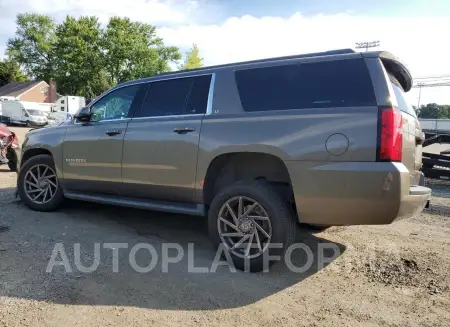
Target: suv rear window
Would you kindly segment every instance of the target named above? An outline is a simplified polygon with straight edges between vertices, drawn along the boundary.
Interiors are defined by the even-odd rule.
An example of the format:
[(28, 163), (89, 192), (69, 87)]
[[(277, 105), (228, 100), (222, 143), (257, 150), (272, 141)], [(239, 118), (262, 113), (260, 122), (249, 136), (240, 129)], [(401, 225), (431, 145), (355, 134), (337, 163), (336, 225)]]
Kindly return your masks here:
[(338, 107), (369, 106), (376, 105), (375, 97), (372, 84), (367, 67), (363, 59), (350, 59), (301, 64), (296, 64), (241, 70), (235, 72), (236, 81), (238, 88), (242, 105), (245, 111), (258, 111)]
[(412, 106), (408, 101), (405, 96), (405, 93), (403, 89), (398, 82), (394, 77), (390, 76), (391, 82), (395, 95), (398, 105), (400, 110), (409, 114), (415, 117), (417, 117), (416, 113)]

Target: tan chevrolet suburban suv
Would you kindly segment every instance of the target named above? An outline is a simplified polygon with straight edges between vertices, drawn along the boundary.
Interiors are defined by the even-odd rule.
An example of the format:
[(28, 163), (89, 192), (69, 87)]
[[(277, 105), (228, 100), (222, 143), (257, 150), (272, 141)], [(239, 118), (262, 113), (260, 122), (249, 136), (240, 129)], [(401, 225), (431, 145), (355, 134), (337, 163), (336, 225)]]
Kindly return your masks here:
[(246, 259), (253, 270), (262, 270), (264, 254), (279, 255), (294, 242), (296, 222), (321, 226), (367, 224), (388, 224), (421, 211), (430, 199), (431, 191), (425, 187), (421, 166), (423, 134), (414, 111), (404, 98), (412, 86), (412, 78), (406, 67), (389, 52), (357, 53), (349, 49), (326, 52), (245, 62), (170, 73), (117, 85), (100, 96), (78, 112), (72, 121), (28, 132), (23, 146), (18, 176), (18, 192), (24, 203), (34, 210), (46, 211), (55, 210), (66, 198), (187, 214), (208, 216), (210, 238), (215, 246), (224, 245), (238, 268), (243, 268)]

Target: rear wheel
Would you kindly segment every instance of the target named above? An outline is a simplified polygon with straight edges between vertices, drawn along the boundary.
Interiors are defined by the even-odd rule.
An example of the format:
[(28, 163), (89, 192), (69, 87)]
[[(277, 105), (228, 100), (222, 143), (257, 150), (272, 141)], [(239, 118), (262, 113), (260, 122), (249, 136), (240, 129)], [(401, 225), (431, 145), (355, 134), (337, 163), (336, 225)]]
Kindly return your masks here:
[(275, 262), (268, 259), (274, 256), (281, 256), (290, 245), (294, 243), (296, 232), (296, 225), (287, 202), (271, 188), (270, 183), (258, 181), (238, 181), (222, 188), (215, 196), (210, 207), (208, 217), (210, 238), (217, 248), (222, 244), (232, 259), (235, 267), (241, 270), (260, 271), (267, 268)]
[(56, 174), (56, 171), (53, 159), (50, 155), (38, 155), (27, 160), (20, 171), (18, 179), (18, 190), (21, 200), (29, 207), (34, 210), (41, 211), (53, 211), (60, 205), (63, 199), (63, 193)]

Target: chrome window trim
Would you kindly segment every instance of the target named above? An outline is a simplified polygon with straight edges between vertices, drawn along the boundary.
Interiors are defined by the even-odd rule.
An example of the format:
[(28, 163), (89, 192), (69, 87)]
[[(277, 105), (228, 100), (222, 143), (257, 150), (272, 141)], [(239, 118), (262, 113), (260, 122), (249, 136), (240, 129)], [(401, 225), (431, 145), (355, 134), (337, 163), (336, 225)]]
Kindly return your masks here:
[(174, 118), (179, 117), (183, 118), (196, 117), (203, 116), (206, 114), (185, 114), (183, 115), (176, 115), (158, 116), (140, 117), (131, 118), (131, 120), (135, 120), (152, 119), (169, 118)]
[(215, 84), (216, 73), (213, 73), (211, 77), (210, 86), (208, 94), (207, 107), (205, 115), (210, 115), (212, 114), (213, 98), (214, 94)]
[(132, 119), (127, 117), (128, 118), (124, 118), (108, 119), (103, 120), (88, 122), (78, 122), (74, 121), (73, 124), (76, 125), (84, 124), (88, 123), (92, 123), (92, 125), (101, 124), (99, 123), (108, 122), (120, 121), (123, 122), (128, 122)]

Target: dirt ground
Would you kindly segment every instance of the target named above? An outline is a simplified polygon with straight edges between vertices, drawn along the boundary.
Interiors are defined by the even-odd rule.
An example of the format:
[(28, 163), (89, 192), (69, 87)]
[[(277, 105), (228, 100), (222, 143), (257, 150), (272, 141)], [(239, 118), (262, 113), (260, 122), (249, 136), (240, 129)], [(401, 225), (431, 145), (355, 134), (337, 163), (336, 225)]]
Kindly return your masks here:
[[(210, 267), (215, 255), (207, 237), (205, 221), (200, 218), (104, 206), (69, 201), (60, 211), (49, 213), (32, 212), (14, 198), (16, 175), (0, 166), (0, 327), (23, 326), (238, 326), (430, 326), (450, 326), (450, 186), (445, 183), (433, 183), (433, 197), (431, 207), (415, 217), (386, 226), (334, 227), (316, 235), (299, 227), (297, 240), (306, 244), (313, 250), (323, 246), (333, 246), (339, 250), (339, 256), (322, 269), (316, 263), (319, 251), (314, 252), (314, 264), (305, 272), (292, 272), (282, 264), (276, 266), (267, 273), (254, 274), (239, 272), (232, 273), (226, 266), (220, 266), (215, 273), (189, 273), (186, 259), (170, 265), (168, 272), (163, 272), (159, 263), (150, 273), (140, 273), (130, 269), (127, 255), (120, 255), (117, 263), (118, 273), (113, 272), (114, 261), (111, 250), (102, 250), (99, 268), (94, 273), (66, 272), (61, 265), (49, 273), (45, 272), (56, 243), (62, 243), (69, 261), (74, 269), (74, 244), (80, 244), (82, 261), (86, 267), (93, 262), (94, 243), (150, 243), (160, 254), (162, 242), (180, 243), (187, 252), (189, 242), (194, 244), (196, 267)], [(298, 267), (309, 258), (299, 251), (294, 253), (293, 261)], [(147, 258), (140, 257), (143, 267)], [(26, 130), (19, 128), (19, 137)]]

